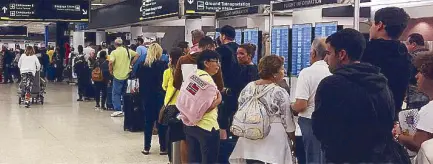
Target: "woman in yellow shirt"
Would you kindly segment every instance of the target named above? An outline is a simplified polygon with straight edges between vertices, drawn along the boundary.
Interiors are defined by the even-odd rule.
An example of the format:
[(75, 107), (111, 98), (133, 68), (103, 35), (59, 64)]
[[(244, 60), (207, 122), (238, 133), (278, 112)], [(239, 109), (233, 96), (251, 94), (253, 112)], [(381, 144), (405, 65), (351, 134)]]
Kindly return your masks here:
[[(183, 54), (182, 49), (177, 47), (170, 50), (169, 56), (169, 68), (164, 71), (162, 87), (166, 92), (164, 101), (164, 105), (168, 106), (175, 105), (179, 92), (173, 85), (174, 77), (174, 72), (177, 63), (179, 59)], [(182, 121), (177, 123), (172, 123), (168, 125), (168, 129), (167, 133), (168, 137), (168, 156), (171, 161), (171, 144), (174, 142), (180, 141), (181, 164), (185, 164), (188, 163), (187, 158), (187, 145), (185, 139), (185, 134), (183, 130), (183, 125)]]
[[(221, 95), (218, 91), (216, 92), (214, 101), (202, 118), (195, 126), (186, 126), (184, 130), (188, 147), (188, 163), (204, 163), (208, 164), (214, 163), (218, 163), (218, 154), (220, 139), (219, 129), (219, 125), (217, 120), (218, 116), (218, 111), (217, 106), (222, 102)], [(214, 51), (210, 50), (205, 50), (198, 55), (197, 64), (197, 75), (203, 80), (215, 84), (214, 80), (212, 78), (213, 75), (217, 74), (220, 68), (220, 58), (218, 53)]]

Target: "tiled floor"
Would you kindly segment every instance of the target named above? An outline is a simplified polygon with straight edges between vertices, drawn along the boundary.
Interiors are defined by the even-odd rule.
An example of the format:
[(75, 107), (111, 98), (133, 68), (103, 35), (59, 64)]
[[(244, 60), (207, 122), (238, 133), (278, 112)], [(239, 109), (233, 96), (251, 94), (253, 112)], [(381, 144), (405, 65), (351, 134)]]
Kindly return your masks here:
[(0, 164), (70, 164), (80, 164), (103, 163), (118, 164), (129, 163), (164, 164), (168, 162), (167, 157), (159, 155), (159, 149), (157, 137), (152, 142), (153, 146), (151, 151), (151, 155), (145, 156), (140, 153), (143, 146), (143, 133), (132, 133), (123, 131), (123, 118), (110, 118), (111, 112), (94, 110), (94, 102), (76, 102), (75, 86), (69, 86), (65, 84), (49, 84), (47, 90), (45, 105), (34, 105), (27, 109), (23, 106), (19, 106), (16, 92), (17, 88), (16, 84), (0, 84)]

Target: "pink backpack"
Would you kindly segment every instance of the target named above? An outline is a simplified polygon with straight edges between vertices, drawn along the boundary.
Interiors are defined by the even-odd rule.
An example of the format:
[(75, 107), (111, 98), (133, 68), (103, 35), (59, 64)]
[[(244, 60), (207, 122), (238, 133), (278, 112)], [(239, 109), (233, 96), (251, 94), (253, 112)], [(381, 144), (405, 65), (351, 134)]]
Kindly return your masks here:
[(215, 85), (207, 82), (199, 77), (204, 76), (211, 76), (207, 74), (199, 74), (198, 76), (196, 72), (192, 72), (184, 81), (181, 88), (180, 93), (177, 100), (176, 105), (180, 112), (180, 117), (184, 124), (188, 126), (195, 126), (202, 118), (208, 109), (212, 104), (215, 98), (217, 92), (217, 88)]

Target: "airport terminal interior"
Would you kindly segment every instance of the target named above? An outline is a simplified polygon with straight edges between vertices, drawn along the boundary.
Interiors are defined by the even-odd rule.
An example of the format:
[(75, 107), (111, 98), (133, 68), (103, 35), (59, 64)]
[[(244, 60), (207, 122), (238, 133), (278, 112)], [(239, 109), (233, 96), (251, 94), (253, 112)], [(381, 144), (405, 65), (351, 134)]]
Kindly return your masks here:
[[(433, 164), (433, 101), (433, 65), (433, 18), (433, 0), (0, 0), (0, 164), (191, 164), (195, 163), (212, 164), (244, 163), (250, 164), (383, 163)], [(337, 92), (325, 93), (326, 80), (339, 75), (347, 76), (346, 81), (360, 84)], [(378, 128), (370, 135), (350, 130), (352, 125), (369, 133), (370, 127)], [(385, 145), (365, 144), (371, 136)], [(269, 110), (264, 101), (272, 101), (280, 105)], [(370, 107), (376, 113), (359, 116), (353, 113), (371, 112)], [(259, 87), (262, 85), (276, 87), (271, 91)], [(379, 146), (383, 158), (375, 154)], [(373, 92), (371, 86), (384, 88)], [(374, 106), (365, 107), (364, 99)], [(252, 124), (248, 118), (259, 119)], [(350, 96), (360, 96), (356, 102)], [(325, 112), (338, 112), (337, 116)], [(376, 124), (364, 121), (373, 119)], [(349, 73), (344, 72), (344, 68), (350, 69)], [(388, 102), (385, 108), (382, 102)], [(388, 156), (391, 151), (397, 153)]]

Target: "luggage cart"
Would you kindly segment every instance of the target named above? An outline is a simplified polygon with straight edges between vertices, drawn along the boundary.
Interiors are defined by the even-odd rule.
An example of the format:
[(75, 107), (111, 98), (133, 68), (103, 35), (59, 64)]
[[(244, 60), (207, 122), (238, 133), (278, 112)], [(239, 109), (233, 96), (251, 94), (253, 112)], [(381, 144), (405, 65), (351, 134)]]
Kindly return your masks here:
[[(40, 71), (37, 71), (34, 77), (32, 89), (30, 95), (31, 93), (31, 102), (32, 104), (39, 103), (43, 105), (44, 103), (44, 98), (46, 85), (46, 81), (40, 77)], [(23, 83), (20, 83), (19, 85), (18, 98), (18, 104), (20, 104), (24, 103), (25, 99), (25, 93), (24, 95), (21, 88), (24, 88)]]

